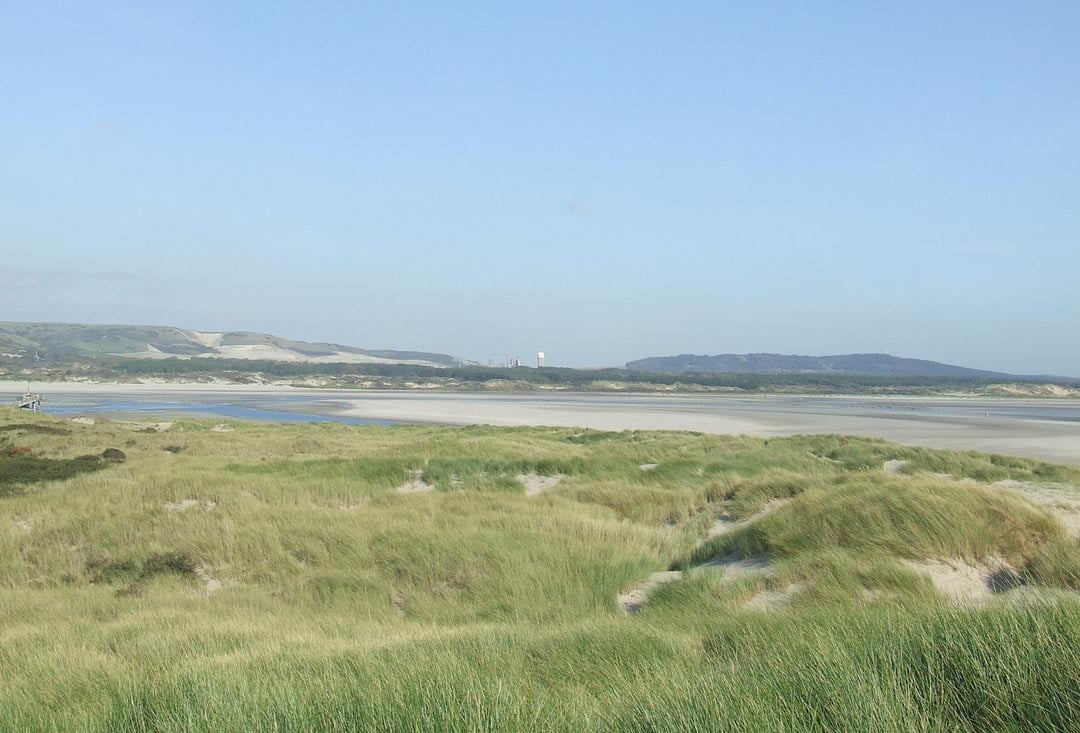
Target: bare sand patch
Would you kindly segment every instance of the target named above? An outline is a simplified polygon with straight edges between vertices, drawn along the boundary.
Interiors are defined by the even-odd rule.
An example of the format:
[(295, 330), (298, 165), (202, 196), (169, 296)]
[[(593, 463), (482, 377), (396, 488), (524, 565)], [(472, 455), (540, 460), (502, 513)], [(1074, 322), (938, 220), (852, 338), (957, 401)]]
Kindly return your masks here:
[(702, 572), (707, 571), (720, 573), (725, 581), (733, 581), (752, 576), (768, 574), (771, 570), (772, 563), (769, 557), (761, 555), (749, 558), (730, 557), (712, 561), (696, 567), (690, 572)]
[(421, 480), (415, 480), (397, 487), (395, 491), (400, 494), (430, 493), (434, 491), (434, 486), (426, 483)]
[(223, 423), (219, 423), (211, 428), (211, 432), (217, 432), (221, 433), (228, 432), (232, 432), (236, 429)]
[(32, 528), (32, 524), (29, 520), (25, 519), (16, 519), (14, 522), (15, 527), (23, 531), (29, 532)]
[(955, 602), (966, 605), (981, 605), (991, 600), (997, 594), (1021, 585), (1020, 577), (1013, 566), (1000, 557), (990, 557), (977, 564), (961, 558), (914, 560), (901, 560), (903, 565), (916, 572), (928, 576), (937, 591)]
[(790, 502), (790, 498), (769, 500), (761, 510), (750, 516), (742, 519), (736, 520), (726, 514), (719, 516), (706, 533), (705, 540), (709, 540), (738, 530), (777, 510)]
[(166, 511), (177, 512), (182, 512), (198, 507), (208, 511), (213, 509), (217, 506), (216, 502), (209, 500), (185, 499), (175, 502), (166, 502), (163, 506)]
[(659, 464), (655, 463), (646, 463), (639, 466), (640, 470), (648, 472), (653, 471), (657, 468)]
[(789, 605), (795, 598), (809, 587), (807, 583), (792, 583), (783, 590), (763, 590), (751, 597), (743, 606), (744, 610), (767, 612), (779, 610)]
[(687, 575), (696, 575), (700, 573), (718, 573), (721, 577), (722, 582), (732, 582), (743, 578), (770, 573), (772, 563), (768, 557), (759, 556), (751, 558), (737, 558), (733, 557), (708, 562), (685, 571), (672, 570), (653, 573), (643, 581), (635, 585), (628, 590), (617, 595), (616, 600), (621, 609), (628, 614), (639, 613), (645, 606), (651, 593), (658, 587), (680, 580)]
[(434, 491), (434, 486), (425, 482), (423, 478), (424, 473), (422, 469), (415, 469), (407, 472), (411, 480), (395, 489), (396, 493), (403, 494), (429, 493)]
[(213, 357), (248, 360), (270, 360), (288, 362), (319, 363), (406, 364), (415, 364), (431, 366), (441, 366), (437, 363), (421, 359), (395, 359), (348, 351), (335, 350), (331, 353), (317, 356), (300, 352), (286, 347), (270, 344), (221, 344), (222, 338), (212, 339), (218, 334), (205, 334), (208, 338), (195, 337), (205, 346), (214, 350), (209, 353), (199, 354), (195, 358), (206, 358)]
[(681, 579), (683, 575), (682, 571), (660, 571), (652, 574), (642, 582), (623, 593), (618, 594), (616, 599), (618, 604), (624, 612), (630, 614), (639, 613), (644, 607), (652, 591), (661, 586)]
[(97, 423), (96, 419), (87, 417), (75, 417), (70, 419), (70, 422), (77, 424), (86, 425), (94, 425)]
[(904, 467), (909, 464), (909, 460), (895, 459), (885, 460), (883, 466), (883, 470), (889, 474), (899, 474)]
[(551, 476), (545, 476), (533, 473), (531, 474), (520, 474), (515, 477), (518, 482), (522, 484), (525, 490), (525, 495), (529, 497), (535, 497), (557, 486), (566, 478), (565, 475), (559, 474)]
[[(766, 556), (757, 556), (749, 558), (730, 557), (715, 559), (694, 567), (687, 571), (663, 571), (654, 573), (640, 583), (617, 595), (617, 603), (625, 613), (638, 613), (644, 608), (652, 591), (662, 585), (679, 580), (686, 574), (695, 574), (703, 572), (720, 573), (724, 582), (733, 581), (752, 576), (771, 573), (771, 559)], [(699, 547), (707, 541), (749, 525), (768, 514), (788, 503), (792, 499), (774, 499), (753, 515), (742, 520), (735, 521), (721, 516), (695, 546)]]
[(152, 421), (130, 421), (123, 423), (123, 427), (130, 430), (147, 431), (152, 430), (158, 432), (163, 432), (172, 428), (175, 422), (169, 421), (154, 422)]
[(209, 348), (214, 348), (218, 347), (223, 339), (224, 333), (218, 332), (206, 332), (192, 331), (187, 333), (202, 345)]
[(1018, 491), (1033, 503), (1047, 510), (1063, 525), (1071, 537), (1080, 538), (1080, 498), (1075, 490), (1061, 485), (1037, 483), (1007, 479), (992, 484), (996, 487)]
[(195, 573), (204, 584), (206, 592), (210, 594), (218, 591), (224, 587), (224, 583), (220, 580), (211, 576), (208, 571), (204, 566), (199, 566), (195, 568)]

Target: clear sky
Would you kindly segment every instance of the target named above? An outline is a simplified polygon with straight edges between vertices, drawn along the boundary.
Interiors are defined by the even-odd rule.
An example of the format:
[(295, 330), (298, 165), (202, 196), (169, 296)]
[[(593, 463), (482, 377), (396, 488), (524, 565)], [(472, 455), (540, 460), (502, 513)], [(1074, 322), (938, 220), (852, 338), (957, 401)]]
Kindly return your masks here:
[(372, 347), (418, 348), (483, 359), (547, 351), (549, 365), (611, 365), (650, 355), (763, 351), (818, 354), (877, 351), (1027, 373), (1080, 374), (1080, 2), (752, 2), (612, 3), (8, 2), (0, 13), (0, 319), (166, 324), (205, 330), (251, 330)]

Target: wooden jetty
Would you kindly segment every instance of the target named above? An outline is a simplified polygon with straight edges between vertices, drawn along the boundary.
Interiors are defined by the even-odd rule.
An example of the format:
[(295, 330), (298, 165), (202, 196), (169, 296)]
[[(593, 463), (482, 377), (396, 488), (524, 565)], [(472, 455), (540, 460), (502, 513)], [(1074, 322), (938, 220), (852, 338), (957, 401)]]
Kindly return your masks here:
[(26, 392), (16, 403), (17, 409), (27, 410), (38, 413), (42, 399), (41, 395), (36, 393)]

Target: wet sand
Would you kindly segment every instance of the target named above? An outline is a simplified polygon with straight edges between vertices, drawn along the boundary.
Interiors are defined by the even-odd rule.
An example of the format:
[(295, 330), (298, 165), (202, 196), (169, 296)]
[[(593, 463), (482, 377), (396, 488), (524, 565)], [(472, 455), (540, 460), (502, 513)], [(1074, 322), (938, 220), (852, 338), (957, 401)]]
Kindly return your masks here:
[[(1080, 465), (1080, 401), (1070, 400), (839, 396), (819, 397), (775, 396), (634, 395), (602, 393), (559, 393), (495, 394), (337, 391), (275, 386), (211, 384), (38, 384), (32, 388), (45, 394), (47, 405), (97, 405), (125, 400), (218, 403), (303, 414), (399, 421), (455, 424), (528, 425), (583, 427), (606, 430), (657, 429), (746, 434), (767, 437), (806, 433), (835, 433), (877, 437), (917, 446), (1002, 453)], [(25, 383), (0, 382), (0, 404), (25, 390)]]
[[(466, 424), (578, 426), (604, 430), (655, 429), (745, 434), (763, 437), (831, 433), (877, 437), (917, 446), (1002, 453), (1080, 465), (1080, 420), (1063, 419), (1053, 414), (1060, 411), (1071, 417), (1080, 405), (1031, 400), (979, 400), (928, 398), (825, 397), (797, 398), (785, 396), (763, 397), (636, 396), (624, 395), (521, 395), (399, 394), (351, 396), (341, 414), (383, 419), (431, 421)], [(1026, 408), (1039, 417), (996, 416), (1004, 408)]]

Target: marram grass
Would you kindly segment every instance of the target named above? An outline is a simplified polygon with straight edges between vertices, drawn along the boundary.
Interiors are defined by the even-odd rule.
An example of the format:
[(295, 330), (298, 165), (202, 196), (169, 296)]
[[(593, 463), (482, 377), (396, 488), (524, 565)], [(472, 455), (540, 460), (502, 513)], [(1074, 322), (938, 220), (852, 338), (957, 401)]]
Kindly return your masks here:
[[(140, 423), (82, 424), (3, 411), (0, 433), (0, 730), (159, 731), (276, 730), (859, 731), (1068, 730), (1080, 714), (1080, 547), (1051, 513), (990, 482), (1008, 479), (1076, 487), (1080, 471), (1030, 460), (909, 448), (874, 440), (825, 436), (768, 440), (680, 433), (527, 429), (286, 425), (184, 420), (159, 433)], [(909, 564), (930, 558), (1007, 560), (1025, 584), (976, 609), (955, 605)], [(697, 567), (721, 557), (767, 557), (773, 573), (729, 580), (706, 568), (655, 590), (642, 613), (626, 616), (615, 596), (659, 569)], [(773, 511), (710, 542), (702, 537), (720, 513), (749, 517), (768, 506)], [(749, 599), (794, 585), (804, 589), (787, 606), (751, 611)], [(532, 473), (565, 478), (541, 496), (526, 497), (515, 476)], [(401, 495), (395, 488), (419, 480), (431, 491)], [(897, 475), (881, 470), (885, 460), (907, 460)]]

